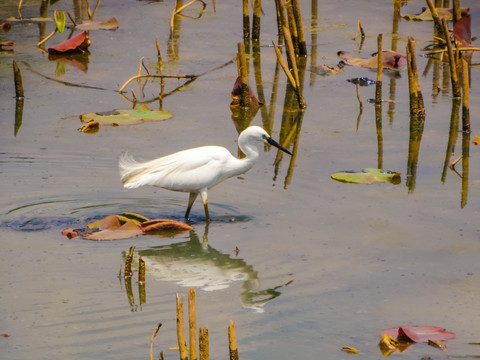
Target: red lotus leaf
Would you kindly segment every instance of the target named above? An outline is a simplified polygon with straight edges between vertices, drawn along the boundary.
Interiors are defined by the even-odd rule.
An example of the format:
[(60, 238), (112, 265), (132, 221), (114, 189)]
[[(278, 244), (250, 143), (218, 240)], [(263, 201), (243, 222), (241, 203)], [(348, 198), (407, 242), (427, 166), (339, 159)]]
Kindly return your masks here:
[(439, 327), (433, 326), (404, 326), (397, 328), (390, 328), (381, 332), (382, 337), (385, 333), (386, 334), (394, 338), (398, 338), (408, 340), (415, 342), (428, 342), (429, 340), (438, 341), (443, 341), (453, 339), (457, 336), (455, 333), (445, 331), (445, 329)]
[(456, 40), (464, 47), (472, 47), (471, 30), (471, 18), (470, 14), (462, 16), (460, 20), (456, 22), (453, 28), (453, 32)]
[(83, 31), (83, 32), (67, 40), (48, 49), (49, 54), (75, 52), (83, 52), (87, 50), (90, 45), (89, 35), (87, 31)]
[[(242, 77), (238, 76), (235, 83), (231, 93), (232, 101), (231, 105), (235, 105), (240, 103), (240, 97), (243, 95), (242, 90), (242, 83), (241, 78)], [(248, 85), (248, 90), (250, 101), (253, 105), (257, 105), (260, 103), (251, 89)]]

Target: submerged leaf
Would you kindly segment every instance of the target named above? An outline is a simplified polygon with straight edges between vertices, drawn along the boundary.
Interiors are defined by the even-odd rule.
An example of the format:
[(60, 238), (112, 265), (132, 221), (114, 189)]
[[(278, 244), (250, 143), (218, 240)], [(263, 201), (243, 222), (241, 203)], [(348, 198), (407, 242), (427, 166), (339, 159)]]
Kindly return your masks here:
[(99, 30), (97, 29), (106, 30), (110, 30), (114, 31), (118, 29), (119, 25), (119, 24), (115, 17), (113, 17), (106, 21), (96, 20), (84, 20), (81, 24), (77, 25), (77, 28), (83, 30)]
[(385, 171), (378, 169), (370, 168), (366, 168), (360, 172), (348, 171), (335, 173), (331, 175), (331, 179), (341, 182), (349, 183), (366, 184), (372, 184), (378, 182), (383, 182), (387, 181), (392, 183), (396, 185), (401, 182), (401, 173), (397, 172)]
[(87, 50), (90, 45), (90, 42), (88, 32), (84, 31), (74, 37), (67, 40), (48, 49), (48, 53), (58, 53), (79, 52), (83, 52)]
[(87, 122), (93, 120), (97, 121), (102, 125), (127, 125), (136, 124), (148, 121), (157, 121), (169, 119), (173, 116), (169, 111), (155, 110), (149, 110), (145, 104), (143, 104), (137, 109), (121, 109), (100, 113), (89, 113), (81, 115), (80, 118), (82, 122)]
[[(353, 58), (343, 51), (339, 51), (337, 54), (342, 60), (346, 65), (363, 67), (368, 68), (372, 68), (374, 69), (378, 67), (378, 55), (376, 54), (372, 55), (372, 57), (367, 59), (361, 58)], [(389, 50), (383, 50), (383, 68), (398, 70), (406, 67), (407, 63), (406, 57), (399, 53)]]

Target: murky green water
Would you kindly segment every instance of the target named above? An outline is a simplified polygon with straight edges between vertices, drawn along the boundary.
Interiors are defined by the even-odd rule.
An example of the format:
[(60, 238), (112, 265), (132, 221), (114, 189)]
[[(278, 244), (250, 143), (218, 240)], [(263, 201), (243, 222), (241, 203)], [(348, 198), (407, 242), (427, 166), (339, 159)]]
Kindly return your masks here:
[[(444, 166), (462, 155), (462, 132), (454, 137), (454, 154), (447, 154), (452, 106), (451, 91), (442, 87), (444, 70), (438, 63), (429, 68), (421, 50), (432, 38), (432, 23), (399, 21), (397, 41), (392, 40), (393, 1), (318, 1), (317, 26), (312, 26), (310, 1), (301, 2), (309, 53), (304, 78), (304, 96), (308, 107), (301, 117), (284, 106), (288, 99), (285, 74), (276, 72), (276, 58), (270, 42), (278, 40), (274, 4), (263, 4), (260, 56), (250, 56), (250, 79), (254, 92), (266, 102), (250, 123), (265, 126), (276, 140), (287, 141), (295, 156), (276, 159), (276, 148), (263, 153), (255, 167), (242, 177), (225, 182), (208, 193), (213, 221), (206, 227), (200, 202), (192, 210), (193, 232), (173, 238), (150, 236), (110, 242), (92, 242), (62, 237), (61, 231), (109, 214), (133, 211), (150, 217), (182, 219), (188, 195), (154, 188), (122, 189), (116, 163), (123, 150), (147, 159), (191, 147), (211, 144), (222, 145), (237, 153), (235, 142), (241, 125), (232, 121), (230, 92), (237, 76), (236, 64), (230, 64), (242, 39), (241, 4), (208, 3), (203, 14), (199, 3), (184, 14), (201, 19), (178, 18), (174, 43), (170, 39), (170, 18), (174, 2), (103, 1), (95, 18), (116, 17), (120, 24), (118, 31), (92, 31), (89, 62), (61, 64), (34, 47), (40, 38), (53, 30), (53, 24), (13, 23), (10, 33), (0, 33), (0, 41), (15, 41), (14, 53), (0, 53), (0, 172), (2, 180), (0, 227), (0, 332), (10, 335), (1, 339), (1, 358), (147, 359), (150, 337), (158, 321), (163, 324), (155, 343), (155, 357), (163, 349), (167, 358), (176, 358), (175, 309), (175, 293), (186, 296), (189, 286), (196, 286), (198, 323), (209, 328), (212, 359), (228, 357), (227, 328), (230, 319), (235, 321), (241, 359), (344, 358), (351, 356), (338, 350), (344, 345), (359, 348), (361, 359), (382, 358), (377, 346), (381, 329), (403, 325), (438, 325), (456, 333), (446, 353), (419, 343), (400, 355), (407, 358), (478, 357), (479, 328), (478, 313), (480, 273), (479, 177), (478, 148), (470, 142), (469, 168), (460, 161), (453, 171)], [(374, 106), (366, 100), (374, 97), (375, 87), (359, 88), (364, 107), (361, 116), (354, 86), (345, 80), (363, 75), (375, 79), (375, 72), (347, 66), (341, 74), (324, 77), (310, 71), (313, 66), (338, 64), (338, 49), (363, 58), (376, 51), (376, 34), (384, 33), (384, 46), (404, 54), (408, 35), (416, 38), (420, 81), (427, 111), (417, 161), (409, 160), (410, 114), (406, 71), (399, 78), (383, 77), (383, 97), (395, 101), (383, 104), (381, 133), (376, 125)], [(132, 126), (100, 128), (97, 134), (78, 133), (80, 114), (132, 107), (116, 92), (127, 79), (137, 73), (141, 56), (150, 72), (155, 72), (157, 36), (163, 56), (165, 74), (206, 74), (163, 99), (163, 109), (173, 113), (173, 119)], [(330, 179), (332, 172), (378, 167), (403, 173), (401, 184), (345, 185)], [(144, 292), (134, 279), (130, 285), (117, 277), (130, 245), (147, 261), (147, 277)], [(21, 126), (16, 128), (12, 59), (20, 65), (26, 95)], [(478, 134), (479, 67), (470, 67), (471, 139)], [(462, 1), (462, 7), (471, 7), (473, 36), (479, 36), (480, 7), (473, 1)], [(75, 10), (70, 2), (60, 1), (47, 8), (49, 17), (55, 8), (85, 17), (85, 9)], [(22, 6), (23, 17), (40, 16), (41, 2), (32, 0)], [(360, 18), (367, 35), (360, 54), (353, 38)], [(17, 0), (0, 4), (0, 17), (17, 16)], [(417, 13), (425, 3), (412, 1), (400, 8), (402, 13)], [(145, 99), (158, 97), (159, 83), (149, 83), (144, 89)], [(184, 80), (168, 79), (165, 94), (184, 84)], [(261, 61), (261, 84), (257, 84), (253, 64)], [(68, 32), (47, 42), (47, 47), (68, 36)], [(131, 82), (129, 90), (141, 95), (137, 85)], [(438, 69), (440, 92), (433, 84)], [(148, 105), (158, 110), (158, 100)]]

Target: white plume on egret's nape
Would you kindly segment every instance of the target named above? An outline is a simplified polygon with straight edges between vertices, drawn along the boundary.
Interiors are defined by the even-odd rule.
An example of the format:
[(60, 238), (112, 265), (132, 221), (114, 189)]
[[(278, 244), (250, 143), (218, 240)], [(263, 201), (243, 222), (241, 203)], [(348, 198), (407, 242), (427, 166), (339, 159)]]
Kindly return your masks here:
[(137, 162), (129, 153), (124, 153), (119, 161), (121, 179), (124, 187), (133, 189), (146, 185), (156, 186), (170, 190), (190, 193), (185, 219), (188, 217), (193, 204), (199, 194), (203, 201), (206, 219), (210, 219), (208, 210), (207, 191), (214, 186), (227, 179), (247, 172), (255, 163), (259, 156), (259, 151), (254, 142), (261, 142), (270, 144), (291, 155), (291, 152), (279, 145), (276, 141), (272, 139), (264, 129), (258, 126), (250, 126), (239, 135), (238, 146), (246, 157), (240, 159), (233, 156), (226, 148), (218, 146), (206, 146), (184, 150), (146, 162)]

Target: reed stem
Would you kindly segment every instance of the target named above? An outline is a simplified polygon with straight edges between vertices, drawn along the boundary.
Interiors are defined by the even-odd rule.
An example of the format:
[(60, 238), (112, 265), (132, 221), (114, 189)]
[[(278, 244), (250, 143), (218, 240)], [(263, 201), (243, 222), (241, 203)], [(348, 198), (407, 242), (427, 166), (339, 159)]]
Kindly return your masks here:
[(24, 97), (23, 84), (22, 79), (21, 72), (16, 62), (14, 60), (12, 64), (13, 66), (14, 77), (15, 89), (15, 95), (16, 99), (23, 99)]
[(230, 359), (231, 360), (237, 360), (239, 359), (238, 354), (238, 350), (237, 346), (235, 329), (234, 322), (230, 319), (230, 324), (228, 328), (229, 349)]
[(247, 0), (243, 0), (243, 38), (246, 39), (250, 38), (250, 29), (249, 10), (249, 1)]
[(184, 325), (183, 314), (183, 301), (177, 293), (176, 300), (177, 322), (177, 336), (179, 348), (180, 358), (182, 360), (188, 360), (188, 355), (185, 337)]
[(189, 330), (190, 352), (190, 360), (197, 360), (197, 333), (196, 310), (196, 296), (194, 288), (190, 288), (189, 291), (188, 303), (189, 317)]
[(448, 28), (447, 22), (445, 18), (442, 18), (443, 31), (445, 35), (445, 39), (447, 46), (449, 60), (451, 80), (452, 86), (452, 93), (453, 97), (460, 98), (461, 94), (460, 91), (460, 87), (458, 83), (458, 77), (456, 69), (456, 64), (452, 46), (449, 33)]
[(260, 26), (261, 6), (261, 0), (254, 0), (254, 12), (252, 22), (252, 40), (259, 40), (260, 36)]

